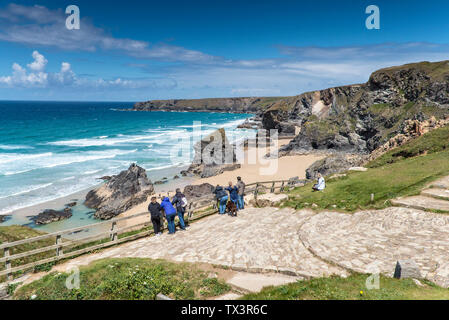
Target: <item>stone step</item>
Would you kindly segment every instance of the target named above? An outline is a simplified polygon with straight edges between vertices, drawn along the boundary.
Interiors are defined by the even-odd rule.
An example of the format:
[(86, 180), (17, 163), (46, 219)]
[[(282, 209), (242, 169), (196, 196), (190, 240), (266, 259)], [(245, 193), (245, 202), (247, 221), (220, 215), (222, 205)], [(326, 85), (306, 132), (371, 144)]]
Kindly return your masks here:
[(445, 189), (449, 189), (449, 176), (447, 177), (445, 177), (431, 184), (431, 187), (434, 188)]
[(413, 208), (421, 210), (437, 210), (449, 213), (449, 201), (434, 198), (425, 196), (413, 196), (408, 198), (396, 199), (391, 201), (394, 206), (398, 206), (402, 207)]
[(426, 189), (421, 192), (421, 195), (434, 198), (444, 200), (448, 200), (449, 202), (449, 189), (431, 188), (430, 189)]

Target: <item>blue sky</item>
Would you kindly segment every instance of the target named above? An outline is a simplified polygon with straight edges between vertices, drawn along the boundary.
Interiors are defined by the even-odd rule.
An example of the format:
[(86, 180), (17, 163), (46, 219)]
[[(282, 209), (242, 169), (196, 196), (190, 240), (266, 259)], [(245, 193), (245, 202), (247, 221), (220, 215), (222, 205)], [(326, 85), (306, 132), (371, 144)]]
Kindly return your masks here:
[[(341, 1), (244, 1), (223, 0), (147, 1), (138, 0), (117, 1), (95, 0), (51, 1), (21, 1), (0, 3), (0, 100), (82, 100), (135, 101), (155, 99), (247, 96), (285, 96), (328, 87), (367, 81), (371, 72), (383, 67), (419, 61), (436, 61), (449, 59), (448, 20), (449, 3), (445, 0)], [(77, 4), (81, 13), (81, 30), (67, 30), (65, 26), (65, 7)], [(364, 11), (368, 5), (377, 5), (380, 9), (380, 30), (369, 30), (364, 26), (367, 15)]]

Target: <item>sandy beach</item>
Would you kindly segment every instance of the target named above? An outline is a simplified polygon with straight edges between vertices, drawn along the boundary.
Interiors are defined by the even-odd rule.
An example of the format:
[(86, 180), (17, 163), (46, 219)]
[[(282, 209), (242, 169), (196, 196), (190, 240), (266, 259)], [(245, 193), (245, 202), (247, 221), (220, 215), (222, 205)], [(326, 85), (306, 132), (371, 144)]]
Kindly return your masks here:
[[(233, 171), (229, 171), (213, 177), (207, 178), (197, 178), (190, 184), (197, 185), (205, 183), (209, 183), (213, 185), (222, 185), (227, 186), (229, 181), (236, 183), (238, 176), (241, 176), (243, 181), (247, 184), (264, 181), (277, 180), (286, 180), (296, 176), (301, 179), (305, 179), (305, 170), (315, 162), (325, 157), (322, 155), (301, 155), (289, 156), (273, 159), (264, 159), (255, 163), (248, 163), (248, 155), (255, 151), (255, 147), (246, 148), (245, 155), (245, 161), (241, 164), (241, 168)], [(132, 208), (121, 215), (122, 217), (129, 216), (147, 211), (147, 209), (150, 199), (148, 201)], [(122, 226), (130, 226), (148, 221), (147, 217), (138, 217), (125, 221)], [(265, 175), (260, 173), (269, 166), (277, 168), (273, 174)], [(291, 141), (288, 139), (279, 139), (278, 148), (284, 145)], [(170, 196), (174, 195), (175, 188), (170, 191)], [(164, 191), (161, 196), (168, 195)], [(180, 186), (182, 190), (184, 186)]]

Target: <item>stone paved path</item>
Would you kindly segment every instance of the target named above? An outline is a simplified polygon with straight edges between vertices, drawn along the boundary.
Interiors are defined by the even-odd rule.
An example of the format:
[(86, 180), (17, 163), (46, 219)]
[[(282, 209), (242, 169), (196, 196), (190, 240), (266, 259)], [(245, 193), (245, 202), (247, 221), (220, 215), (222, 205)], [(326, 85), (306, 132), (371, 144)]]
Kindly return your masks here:
[(304, 244), (318, 256), (325, 260), (361, 273), (372, 273), (379, 272), (392, 276), (396, 261), (402, 259), (413, 259), (420, 268), (423, 277), (445, 287), (449, 287), (449, 216), (416, 210), (416, 209), (392, 207), (381, 211), (370, 211), (362, 212), (351, 215), (332, 212), (325, 212), (312, 217), (301, 227), (300, 236)]
[(84, 265), (98, 259), (116, 257), (136, 257), (158, 259), (164, 259), (177, 262), (206, 263), (230, 268), (236, 271), (259, 272), (277, 272), (292, 276), (309, 277), (327, 276), (332, 274), (347, 275), (344, 269), (330, 265), (317, 258), (304, 247), (298, 235), (299, 227), (311, 216), (315, 214), (311, 211), (303, 211), (296, 214), (293, 209), (262, 208), (264, 209), (249, 208), (239, 214), (237, 218), (216, 215), (194, 223), (186, 232), (178, 232), (173, 236), (166, 234), (160, 237), (152, 237), (138, 240), (95, 254), (79, 257), (68, 262), (65, 266)]
[[(116, 257), (136, 257), (168, 260), (178, 262), (205, 263), (226, 267), (239, 272), (264, 273), (279, 273), (300, 278), (327, 276), (334, 274), (346, 277), (350, 271), (392, 275), (397, 261), (401, 259), (413, 259), (420, 268), (423, 277), (444, 287), (449, 287), (449, 216), (416, 209), (411, 204), (417, 197), (408, 197), (396, 202), (397, 206), (378, 211), (373, 210), (350, 214), (331, 212), (316, 213), (310, 210), (295, 211), (291, 209), (261, 208), (249, 208), (240, 213), (237, 218), (215, 215), (194, 223), (187, 232), (179, 232), (173, 236), (165, 234), (161, 237), (145, 238), (93, 254), (82, 256), (54, 268), (59, 271), (65, 271), (68, 267), (86, 265), (97, 259)], [(449, 201), (440, 196), (449, 192), (449, 176), (433, 184), (431, 189), (424, 190), (421, 196), (426, 202), (424, 208), (429, 209), (434, 207), (436, 202), (445, 206)]]

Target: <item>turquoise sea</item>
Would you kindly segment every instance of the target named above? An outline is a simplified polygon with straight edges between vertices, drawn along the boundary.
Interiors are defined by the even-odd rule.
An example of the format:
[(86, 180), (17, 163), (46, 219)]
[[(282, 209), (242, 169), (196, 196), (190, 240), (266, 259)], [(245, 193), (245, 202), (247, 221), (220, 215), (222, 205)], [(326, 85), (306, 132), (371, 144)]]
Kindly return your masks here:
[[(193, 154), (183, 156), (178, 152), (173, 152), (189, 143), (191, 148), (200, 137), (197, 133), (200, 128), (202, 136), (222, 127), (226, 128), (231, 140), (238, 140), (254, 136), (254, 131), (237, 129), (235, 127), (251, 115), (243, 114), (155, 112), (144, 112), (122, 111), (133, 107), (133, 102), (16, 102), (2, 101), (0, 107), (0, 215), (10, 214), (14, 211), (70, 195), (97, 185), (101, 182), (98, 178), (107, 175), (117, 174), (134, 162), (145, 168), (150, 178), (155, 181), (179, 171), (187, 166), (191, 162)], [(11, 219), (2, 225), (12, 224), (15, 219)], [(29, 215), (38, 214), (30, 211)], [(75, 212), (82, 210), (76, 207)]]

